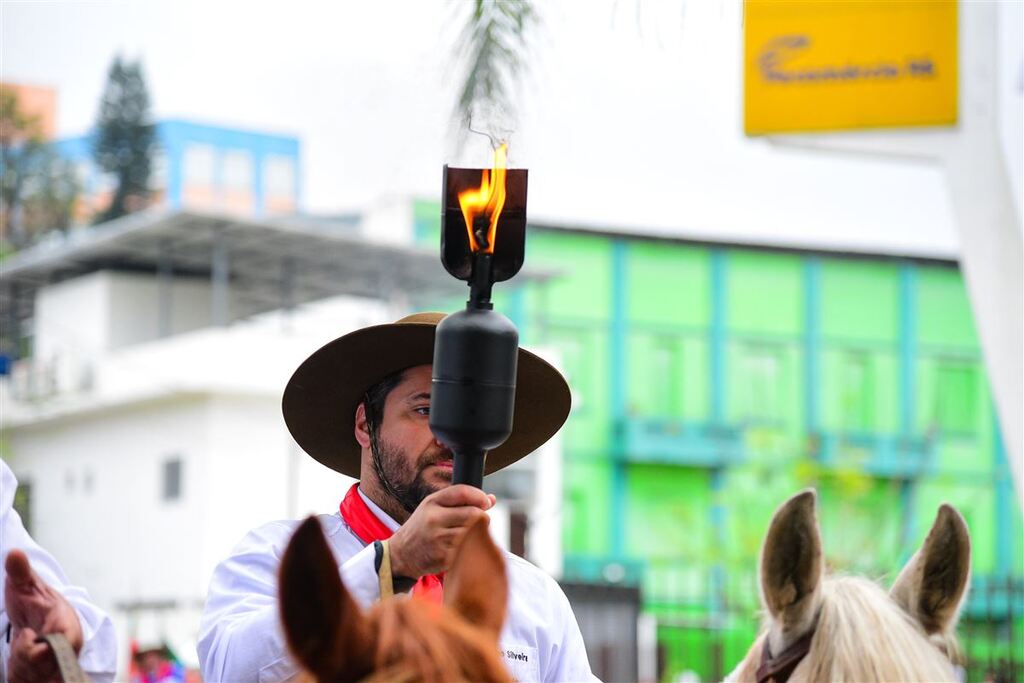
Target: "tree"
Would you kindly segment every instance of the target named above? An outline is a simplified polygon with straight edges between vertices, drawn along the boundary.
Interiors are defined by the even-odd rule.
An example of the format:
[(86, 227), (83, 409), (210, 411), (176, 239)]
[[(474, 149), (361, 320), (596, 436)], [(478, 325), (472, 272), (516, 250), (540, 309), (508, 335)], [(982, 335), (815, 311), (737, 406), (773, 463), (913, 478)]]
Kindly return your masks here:
[(117, 185), (110, 207), (97, 216), (97, 223), (113, 219), (144, 207), (150, 191), (151, 157), (154, 145), (155, 129), (150, 120), (150, 101), (139, 62), (131, 63), (125, 62), (118, 56), (111, 65), (106, 86), (101, 101), (93, 159), (102, 170), (115, 176)]
[(80, 190), (74, 167), (69, 161), (61, 157), (48, 145), (44, 150), (41, 163), (28, 184), (29, 191), (23, 201), (23, 218), (27, 231), (37, 239), (52, 231), (67, 232), (72, 226), (76, 205)]
[(65, 231), (70, 227), (75, 203), (79, 189), (73, 170), (43, 139), (37, 118), (21, 111), (16, 93), (10, 89), (2, 89), (0, 93), (0, 243), (4, 249), (11, 247), (18, 249), (29, 245), (53, 230)]

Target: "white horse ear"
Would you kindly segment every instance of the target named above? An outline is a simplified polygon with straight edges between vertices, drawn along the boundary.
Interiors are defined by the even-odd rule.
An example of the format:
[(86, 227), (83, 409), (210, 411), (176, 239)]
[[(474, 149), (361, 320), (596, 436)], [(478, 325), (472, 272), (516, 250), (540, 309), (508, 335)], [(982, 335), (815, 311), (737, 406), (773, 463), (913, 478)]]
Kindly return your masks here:
[(823, 570), (822, 545), (815, 512), (816, 494), (813, 489), (806, 489), (788, 500), (775, 512), (762, 547), (760, 570), (762, 601), (776, 623), (786, 636), (798, 637), (812, 627), (820, 596), (820, 586)]
[(928, 634), (946, 631), (955, 623), (960, 606), (965, 596), (970, 574), (971, 550), (970, 535), (964, 519), (955, 508), (947, 504), (941, 504), (931, 529), (922, 546), (908, 562), (896, 579), (890, 591), (891, 598), (920, 623)]

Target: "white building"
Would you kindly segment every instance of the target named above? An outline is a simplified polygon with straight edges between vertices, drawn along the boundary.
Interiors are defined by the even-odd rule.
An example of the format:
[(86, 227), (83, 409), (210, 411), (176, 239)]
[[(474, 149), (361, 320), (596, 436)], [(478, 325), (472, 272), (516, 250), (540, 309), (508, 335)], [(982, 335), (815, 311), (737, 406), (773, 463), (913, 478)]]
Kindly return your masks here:
[[(367, 226), (393, 241), (396, 231), (412, 229), (393, 208), (370, 220), (314, 224), (248, 221), (184, 213), (153, 213), (133, 216), (98, 227), (66, 243), (39, 246), (5, 261), (3, 278), (8, 334), (31, 338), (32, 355), (14, 363), (11, 375), (1, 381), (3, 453), (23, 486), (31, 534), (55, 555), (74, 583), (87, 586), (96, 601), (113, 615), (122, 640), (121, 666), (127, 665), (129, 639), (166, 639), (187, 664), (197, 665), (195, 646), (199, 618), (212, 570), (248, 530), (267, 521), (334, 510), (351, 481), (308, 458), (289, 436), (280, 412), (281, 393), (291, 373), (315, 348), (352, 329), (391, 320), (443, 296), (462, 295), (465, 285), (445, 275), (436, 252), (370, 241), (360, 235)], [(556, 441), (487, 487), (507, 501), (526, 476), (526, 490), (538, 490), (532, 502), (513, 503), (517, 511), (546, 516), (530, 540), (529, 556), (554, 574), (559, 571), (561, 525), (558, 516), (560, 458)], [(512, 526), (507, 503), (494, 515), (493, 531), (507, 547)], [(537, 465), (546, 470), (534, 483)], [(383, 231), (381, 221), (397, 223)]]

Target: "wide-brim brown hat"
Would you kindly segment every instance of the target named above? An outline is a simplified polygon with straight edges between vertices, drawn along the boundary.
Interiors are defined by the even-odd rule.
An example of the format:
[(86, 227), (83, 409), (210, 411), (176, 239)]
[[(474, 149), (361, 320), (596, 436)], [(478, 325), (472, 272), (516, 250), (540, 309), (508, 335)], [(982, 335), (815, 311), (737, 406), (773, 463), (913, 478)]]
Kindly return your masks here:
[[(360, 477), (361, 449), (354, 436), (355, 412), (367, 389), (391, 374), (412, 367), (432, 363), (435, 329), (444, 313), (416, 313), (392, 323), (363, 328), (329, 342), (306, 359), (293, 374), (284, 391), (282, 406), (287, 427), (300, 447), (320, 463), (343, 474), (356, 478)], [(493, 473), (526, 456), (548, 441), (566, 421), (571, 404), (569, 385), (558, 370), (535, 354), (520, 348), (518, 352), (516, 390), (512, 433), (502, 445), (487, 454), (485, 474)]]

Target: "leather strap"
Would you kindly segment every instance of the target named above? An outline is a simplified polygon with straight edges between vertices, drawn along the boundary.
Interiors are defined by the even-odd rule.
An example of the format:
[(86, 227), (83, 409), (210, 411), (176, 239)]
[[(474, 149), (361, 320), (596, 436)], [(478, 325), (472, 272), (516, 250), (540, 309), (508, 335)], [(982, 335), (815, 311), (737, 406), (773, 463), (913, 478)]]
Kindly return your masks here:
[(374, 542), (380, 544), (382, 554), (382, 558), (378, 573), (380, 592), (380, 598), (382, 601), (393, 597), (394, 591), (393, 580), (390, 561), (390, 554), (387, 540)]
[[(340, 505), (340, 514), (353, 533), (365, 544), (385, 541), (391, 537), (393, 532), (377, 518), (360, 496), (357, 483), (351, 486)], [(414, 596), (427, 599), (438, 604), (443, 602), (443, 586), (444, 572), (436, 575), (425, 575), (412, 580), (412, 585), (408, 584), (408, 580), (403, 577), (393, 577), (392, 592), (406, 592), (411, 587)], [(378, 564), (377, 571), (381, 569)]]
[(797, 666), (809, 652), (815, 629), (811, 629), (799, 639), (793, 643), (777, 656), (773, 656), (770, 650), (768, 639), (766, 635), (762, 650), (760, 664), (755, 674), (757, 683), (786, 683)]
[(54, 654), (62, 680), (66, 683), (91, 683), (90, 679), (84, 672), (79, 664), (77, 656), (66, 637), (59, 633), (55, 633), (42, 636), (36, 642), (47, 642)]

